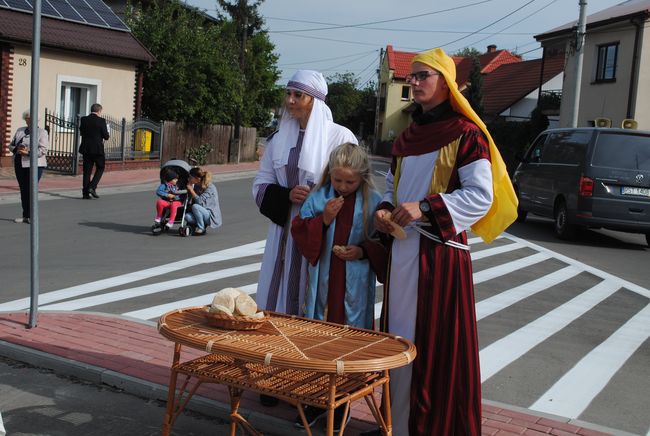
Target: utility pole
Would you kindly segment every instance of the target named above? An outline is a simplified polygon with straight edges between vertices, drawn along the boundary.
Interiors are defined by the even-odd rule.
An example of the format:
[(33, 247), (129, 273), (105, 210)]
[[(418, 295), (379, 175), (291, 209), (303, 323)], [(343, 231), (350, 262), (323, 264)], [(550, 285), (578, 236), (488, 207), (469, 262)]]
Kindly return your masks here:
[(571, 118), (571, 123), (570, 127), (577, 128), (578, 121), (579, 105), (581, 86), (581, 81), (584, 52), (584, 47), (586, 32), (586, 22), (587, 0), (579, 0), (579, 7), (580, 7), (576, 38), (576, 55), (575, 74), (573, 86), (574, 91)]
[[(248, 27), (248, 23), (247, 0), (239, 0), (238, 8), (243, 19), (241, 23), (241, 38), (240, 57), (239, 61), (241, 79), (240, 81), (241, 91), (242, 98), (246, 87), (245, 81), (246, 77), (245, 72), (245, 60), (247, 39)], [(242, 114), (243, 98), (236, 108), (233, 144), (229, 153), (229, 160), (235, 144), (237, 148), (237, 163), (240, 163), (241, 141), (240, 127), (242, 123)]]
[(40, 249), (39, 238), (38, 180), (38, 153), (39, 137), (38, 122), (39, 103), (38, 96), (39, 92), (41, 29), (41, 16), (42, 0), (35, 0), (33, 4), (33, 27), (31, 80), (30, 99), (30, 204), (30, 234), (31, 248), (30, 277), (30, 308), (28, 328), (33, 328), (37, 326), (38, 312), (38, 300), (40, 284), (39, 277), (39, 253)]

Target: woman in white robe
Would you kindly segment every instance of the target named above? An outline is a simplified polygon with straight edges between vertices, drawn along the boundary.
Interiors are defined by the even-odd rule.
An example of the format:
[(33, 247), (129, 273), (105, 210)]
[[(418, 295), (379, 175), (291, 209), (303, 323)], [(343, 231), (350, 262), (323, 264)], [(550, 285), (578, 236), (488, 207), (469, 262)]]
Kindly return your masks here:
[(350, 130), (333, 122), (331, 111), (324, 102), (327, 92), (327, 84), (321, 73), (308, 70), (298, 70), (287, 84), (284, 112), (278, 130), (268, 141), (253, 186), (253, 196), (261, 212), (271, 220), (269, 227), (256, 296), (258, 306), (267, 310), (302, 315), (306, 283), (307, 264), (294, 245), (290, 230), (290, 223), (297, 214), (311, 188), (319, 178), (332, 150), (337, 146), (346, 142), (358, 143)]

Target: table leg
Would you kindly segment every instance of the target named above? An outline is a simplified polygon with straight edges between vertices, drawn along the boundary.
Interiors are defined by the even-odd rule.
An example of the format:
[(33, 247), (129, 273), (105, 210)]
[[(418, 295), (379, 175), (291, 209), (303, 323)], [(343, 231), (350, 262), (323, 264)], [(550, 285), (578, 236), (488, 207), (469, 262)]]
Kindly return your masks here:
[(176, 365), (178, 365), (180, 358), (181, 344), (177, 343), (175, 345), (171, 369), (170, 380), (168, 388), (167, 404), (162, 431), (162, 436), (169, 436), (171, 432), (171, 428), (173, 423), (173, 419), (175, 399), (176, 384), (177, 382), (178, 374), (175, 370)]
[(238, 409), (240, 404), (242, 391), (239, 389), (234, 388), (229, 386), (229, 390), (231, 402), (231, 415), (230, 436), (236, 436), (237, 425), (238, 419)]
[(336, 390), (336, 374), (331, 374), (330, 377), (330, 384), (329, 389), (330, 387), (328, 406), (327, 415), (327, 419), (326, 436), (334, 436), (334, 409), (332, 406), (335, 400)]
[(389, 371), (385, 369), (384, 374), (389, 381), (383, 384), (382, 395), (382, 405), (384, 417), (386, 428), (384, 431), (384, 436), (392, 436), (392, 417), (390, 395), (390, 386)]

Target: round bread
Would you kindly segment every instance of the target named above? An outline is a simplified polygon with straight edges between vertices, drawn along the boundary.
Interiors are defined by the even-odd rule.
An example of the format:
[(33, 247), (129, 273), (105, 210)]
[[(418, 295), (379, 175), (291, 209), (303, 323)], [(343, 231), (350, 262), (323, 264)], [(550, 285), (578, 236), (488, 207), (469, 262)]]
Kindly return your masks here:
[(387, 212), (384, 216), (384, 220), (389, 223), (392, 229), (390, 233), (395, 239), (402, 240), (406, 239), (407, 235), (403, 227), (399, 225), (392, 221), (392, 212)]
[(258, 312), (251, 316), (253, 317), (251, 318), (260, 319), (265, 317), (265, 313), (263, 311), (259, 311), (261, 312)]
[(221, 313), (225, 314), (229, 316), (233, 316), (233, 312), (228, 309), (228, 308), (221, 305), (213, 305), (209, 307), (209, 312), (214, 313)]
[(235, 300), (235, 314), (245, 316), (253, 316), (257, 311), (257, 304), (253, 298), (246, 294), (240, 294)]
[(232, 314), (235, 309), (235, 299), (240, 295), (240, 291), (235, 288), (224, 288), (216, 293), (213, 299), (212, 304), (214, 306), (220, 305), (228, 309)]

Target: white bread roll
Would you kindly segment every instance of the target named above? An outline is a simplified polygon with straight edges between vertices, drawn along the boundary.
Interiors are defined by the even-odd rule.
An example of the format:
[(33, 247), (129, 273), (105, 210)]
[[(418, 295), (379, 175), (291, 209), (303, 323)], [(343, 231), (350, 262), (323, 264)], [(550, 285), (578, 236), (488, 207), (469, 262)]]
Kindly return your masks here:
[(228, 309), (228, 308), (221, 305), (213, 305), (209, 307), (209, 312), (214, 313), (221, 313), (225, 314), (229, 316), (233, 316), (233, 312)]
[(250, 316), (254, 316), (257, 311), (257, 305), (254, 299), (246, 294), (240, 294), (235, 300), (235, 308), (234, 315)]
[(220, 305), (228, 309), (232, 314), (235, 309), (235, 299), (240, 295), (240, 291), (235, 288), (224, 288), (216, 293), (213, 299), (212, 304), (214, 306)]

